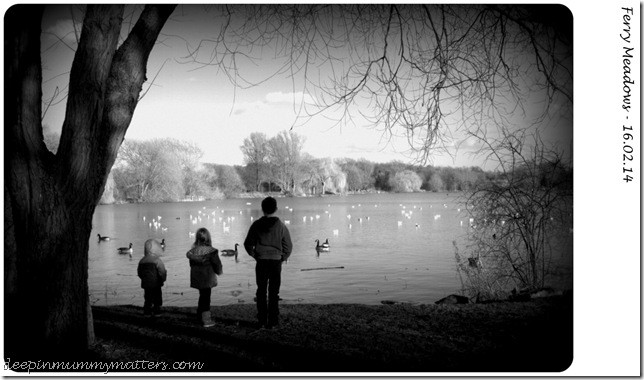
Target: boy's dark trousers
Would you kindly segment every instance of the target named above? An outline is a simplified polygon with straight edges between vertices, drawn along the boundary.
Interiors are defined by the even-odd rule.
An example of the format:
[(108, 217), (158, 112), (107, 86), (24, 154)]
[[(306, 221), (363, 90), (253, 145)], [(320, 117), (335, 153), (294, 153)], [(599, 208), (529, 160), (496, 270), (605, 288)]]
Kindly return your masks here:
[(260, 325), (274, 326), (279, 324), (279, 293), (281, 282), (281, 277), (282, 261), (278, 260), (261, 260), (257, 260), (256, 266), (257, 298), (258, 321)]
[(161, 287), (155, 287), (151, 288), (144, 288), (144, 312), (146, 315), (159, 313), (162, 305), (162, 294)]

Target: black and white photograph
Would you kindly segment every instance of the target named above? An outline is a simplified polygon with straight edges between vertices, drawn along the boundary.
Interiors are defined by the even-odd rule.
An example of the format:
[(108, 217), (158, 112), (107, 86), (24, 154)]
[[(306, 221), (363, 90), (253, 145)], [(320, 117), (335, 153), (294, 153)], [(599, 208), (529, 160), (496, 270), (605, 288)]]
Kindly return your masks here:
[(569, 2), (321, 3), (23, 3), (4, 6), (4, 215), (3, 376), (43, 375), (130, 376), (456, 376), (641, 376), (641, 3)]

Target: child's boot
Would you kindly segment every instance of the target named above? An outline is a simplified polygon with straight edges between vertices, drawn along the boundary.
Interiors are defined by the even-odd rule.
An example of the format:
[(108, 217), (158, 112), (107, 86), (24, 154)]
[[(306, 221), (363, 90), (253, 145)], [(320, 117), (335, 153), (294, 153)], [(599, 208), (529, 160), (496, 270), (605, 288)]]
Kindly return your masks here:
[(211, 313), (210, 311), (206, 311), (201, 313), (201, 320), (204, 327), (211, 327), (215, 325), (211, 318)]

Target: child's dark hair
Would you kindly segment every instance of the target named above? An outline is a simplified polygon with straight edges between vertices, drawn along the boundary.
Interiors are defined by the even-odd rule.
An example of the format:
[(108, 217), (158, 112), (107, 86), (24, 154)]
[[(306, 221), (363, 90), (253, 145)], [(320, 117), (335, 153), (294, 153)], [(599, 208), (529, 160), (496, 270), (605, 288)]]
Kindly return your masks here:
[(277, 204), (276, 200), (272, 197), (267, 197), (262, 201), (261, 205), (262, 211), (266, 214), (272, 214), (276, 212), (277, 208)]
[(196, 231), (195, 238), (194, 246), (212, 246), (211, 237), (211, 235), (209, 231), (205, 228), (201, 228)]

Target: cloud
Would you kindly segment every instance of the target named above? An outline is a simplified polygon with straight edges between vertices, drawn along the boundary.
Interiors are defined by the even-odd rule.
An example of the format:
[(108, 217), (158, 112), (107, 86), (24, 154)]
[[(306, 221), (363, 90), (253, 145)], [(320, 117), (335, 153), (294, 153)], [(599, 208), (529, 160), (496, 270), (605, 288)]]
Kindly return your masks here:
[(347, 154), (352, 154), (369, 153), (373, 153), (375, 149), (376, 151), (378, 147), (364, 147), (358, 146), (354, 144), (349, 144), (344, 148)]
[(461, 140), (455, 140), (450, 144), (448, 144), (448, 150), (453, 153), (461, 152), (466, 154), (478, 151), (483, 147), (483, 143), (479, 139), (472, 137), (467, 137)]
[(280, 91), (278, 92), (272, 92), (267, 94), (265, 98), (266, 102), (271, 103), (298, 103), (302, 101), (311, 104), (315, 104), (313, 97), (308, 94), (304, 94), (301, 92), (292, 92), (284, 93)]

